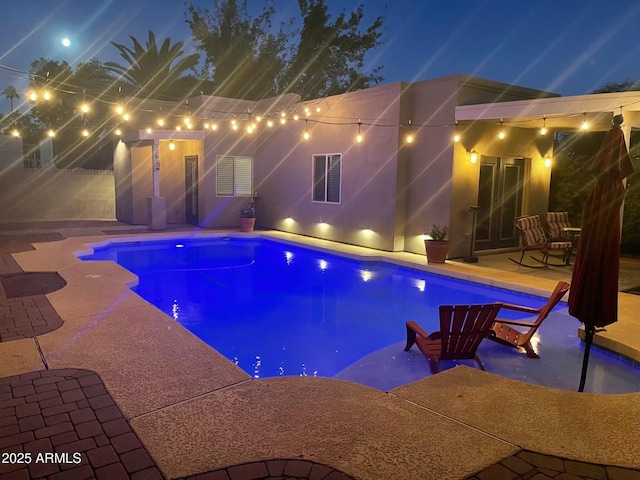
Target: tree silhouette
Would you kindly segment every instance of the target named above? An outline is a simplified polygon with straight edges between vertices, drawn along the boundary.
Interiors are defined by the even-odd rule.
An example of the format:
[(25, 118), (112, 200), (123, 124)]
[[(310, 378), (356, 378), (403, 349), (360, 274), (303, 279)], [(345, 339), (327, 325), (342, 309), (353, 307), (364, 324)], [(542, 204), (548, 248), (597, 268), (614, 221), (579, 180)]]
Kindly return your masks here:
[(154, 32), (149, 31), (145, 47), (134, 37), (130, 36), (134, 48), (113, 42), (112, 43), (118, 50), (127, 65), (121, 65), (114, 62), (106, 62), (105, 66), (108, 70), (117, 74), (131, 87), (138, 92), (136, 96), (159, 99), (171, 95), (172, 89), (188, 70), (195, 69), (199, 60), (199, 54), (192, 54), (184, 57), (184, 42), (177, 42), (171, 46), (171, 38), (166, 38), (158, 49)]
[(255, 100), (280, 94), (279, 81), (285, 71), (285, 57), (290, 34), (285, 33), (282, 24), (276, 33), (271, 33), (271, 18), (275, 11), (271, 3), (266, 2), (261, 13), (252, 20), (248, 13), (246, 0), (239, 5), (235, 0), (227, 0), (221, 3), (215, 2), (213, 12), (197, 8), (191, 5), (187, 8), (191, 18), (187, 20), (199, 49), (205, 52), (205, 64), (200, 76), (213, 80), (214, 86), (213, 95)]
[[(363, 72), (365, 55), (381, 43), (382, 17), (378, 17), (365, 31), (361, 31), (360, 25), (363, 18), (363, 6), (348, 14), (342, 13), (332, 22), (325, 0), (298, 0), (302, 24), (301, 30), (286, 33), (284, 21), (276, 29), (271, 25), (274, 12), (273, 2), (265, 2), (261, 13), (253, 19), (248, 13), (246, 1), (220, 0), (214, 2), (213, 12), (189, 5), (187, 20), (198, 48), (207, 56), (202, 74), (215, 82), (215, 95), (256, 100), (288, 92), (299, 93), (304, 100), (337, 94), (368, 87), (381, 81), (380, 66), (367, 74)], [(293, 25), (294, 19), (288, 19)]]
[(365, 88), (380, 82), (382, 78), (379, 74), (382, 67), (377, 67), (369, 74), (362, 73), (366, 52), (380, 45), (382, 17), (377, 17), (373, 24), (363, 34), (360, 29), (364, 7), (360, 6), (347, 17), (345, 13), (339, 14), (334, 22), (330, 22), (330, 17), (325, 0), (298, 0), (303, 22), (299, 44), (291, 62), (286, 76), (289, 89), (298, 93), (305, 99), (317, 98)]
[(2, 92), (1, 95), (5, 96), (10, 102), (10, 112), (11, 114), (14, 110), (14, 99), (19, 99), (20, 97), (19, 93), (15, 87), (10, 85), (11, 86), (7, 86)]

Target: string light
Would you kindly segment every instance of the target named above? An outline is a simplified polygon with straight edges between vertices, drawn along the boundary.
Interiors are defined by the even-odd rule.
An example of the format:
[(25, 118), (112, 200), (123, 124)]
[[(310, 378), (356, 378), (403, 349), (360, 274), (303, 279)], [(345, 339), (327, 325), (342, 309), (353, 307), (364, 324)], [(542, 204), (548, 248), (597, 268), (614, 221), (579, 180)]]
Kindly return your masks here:
[[(414, 135), (410, 132), (406, 135), (405, 140), (407, 144), (412, 144), (414, 140)], [(408, 122), (408, 126), (410, 127), (412, 126), (412, 122), (410, 119)]]
[(308, 140), (310, 137), (310, 135), (308, 131), (308, 120), (305, 119), (305, 130), (303, 134), (303, 136), (304, 140)]
[(15, 129), (11, 131), (12, 135), (13, 136), (17, 138), (20, 137), (20, 133), (19, 130)]
[(55, 131), (51, 129), (47, 132), (48, 137), (52, 138), (55, 137)]
[[(334, 120), (338, 117), (323, 117), (329, 120), (322, 121), (317, 119), (311, 120), (310, 102), (297, 108), (304, 110), (304, 115), (296, 113), (293, 107), (280, 108), (277, 112), (268, 112), (262, 115), (247, 112), (249, 118), (259, 122), (264, 118), (269, 127), (273, 127), (274, 120), (279, 118), (282, 125), (287, 124), (286, 119), (289, 115), (297, 120), (306, 118), (313, 122), (329, 125), (358, 125), (358, 134), (355, 141), (359, 143), (364, 140), (361, 129), (362, 122), (359, 118), (357, 122)], [(84, 114), (90, 113), (94, 108), (96, 101), (111, 105), (112, 112), (116, 113), (121, 117), (113, 123), (132, 120), (132, 116), (126, 112), (127, 102), (119, 99), (111, 101), (104, 97), (104, 92), (94, 98), (83, 90), (79, 92), (70, 91), (74, 87), (68, 86), (68, 91), (60, 90), (64, 93), (72, 95), (84, 95), (84, 100), (77, 106), (77, 112), (83, 115), (82, 120), (82, 126), (90, 126), (85, 121)], [(57, 89), (52, 92), (43, 88), (34, 88), (28, 92), (28, 98), (33, 101), (52, 100), (57, 93)], [(183, 127), (176, 127), (181, 131), (185, 126), (189, 129), (201, 128), (214, 130), (218, 127), (210, 123), (208, 127), (198, 126), (187, 117), (182, 119)], [(379, 120), (364, 124), (374, 127), (397, 127), (403, 125), (386, 124)], [(407, 131), (404, 139), (406, 143), (413, 143), (417, 132)], [(583, 113), (584, 119), (581, 126), (581, 130), (585, 131), (590, 129), (586, 109)], [(546, 126), (546, 115), (543, 115), (543, 124), (539, 131), (539, 135), (546, 135), (550, 131)], [(462, 137), (456, 120), (453, 141), (460, 142)], [(500, 119), (500, 131), (498, 135), (500, 139), (506, 138), (504, 119)], [(251, 123), (250, 127), (242, 130), (247, 133), (256, 133), (256, 123)], [(419, 126), (427, 128), (451, 126), (453, 125), (442, 125), (428, 124)], [(213, 114), (227, 117), (235, 113), (219, 111)], [(158, 127), (163, 127), (168, 121), (161, 117), (157, 122)], [(315, 112), (321, 112), (320, 101), (315, 101)], [(139, 110), (142, 105), (147, 105), (146, 101), (141, 101), (136, 111), (144, 112), (149, 110)], [(511, 122), (530, 122), (526, 119), (516, 119)], [(621, 113), (624, 109), (625, 104), (619, 107)], [(180, 115), (174, 113), (167, 115), (173, 117)], [(49, 135), (49, 131), (45, 130), (42, 135)], [(232, 130), (239, 130), (239, 126), (235, 126)], [(187, 99), (183, 104), (188, 106), (189, 103)], [(83, 137), (89, 134), (82, 131)], [(565, 117), (573, 117), (568, 113)], [(161, 112), (163, 107), (154, 107), (159, 108)], [(413, 123), (409, 121), (409, 127)], [(141, 119), (141, 123), (146, 121)], [(153, 101), (148, 102), (152, 105)], [(304, 129), (308, 131), (308, 127)]]

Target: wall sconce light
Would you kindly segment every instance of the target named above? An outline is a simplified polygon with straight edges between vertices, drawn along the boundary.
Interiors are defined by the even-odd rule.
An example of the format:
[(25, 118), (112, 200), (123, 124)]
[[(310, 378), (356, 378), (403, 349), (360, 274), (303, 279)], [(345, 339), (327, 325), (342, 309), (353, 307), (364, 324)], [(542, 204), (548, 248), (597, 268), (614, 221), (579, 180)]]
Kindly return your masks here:
[(173, 140), (171, 140), (169, 146), (169, 150), (174, 151), (176, 147), (174, 143), (173, 144)]
[(503, 125), (503, 119), (501, 119), (500, 122), (500, 131), (498, 135), (499, 139), (504, 139), (506, 135), (505, 134), (504, 128)]
[(454, 142), (457, 143), (460, 141), (461, 137), (459, 133), (458, 132), (458, 123), (456, 120), (455, 127), (455, 131), (453, 139)]
[(479, 154), (478, 153), (475, 149), (476, 148), (472, 148), (472, 150), (467, 152), (468, 157), (470, 162), (473, 164), (477, 163)]
[(547, 131), (546, 124), (546, 117), (547, 116), (543, 117), (543, 126), (540, 131), (540, 133), (542, 136), (546, 135)]
[(589, 126), (588, 122), (587, 121), (587, 114), (585, 110), (584, 115), (584, 119), (581, 127), (583, 131), (584, 131), (588, 130)]
[(544, 165), (546, 168), (550, 168), (552, 164), (552, 159), (549, 153), (547, 153), (544, 158)]
[(361, 143), (363, 141), (363, 137), (361, 133), (361, 123), (359, 120), (358, 125), (358, 133), (356, 137), (356, 141), (357, 143)]

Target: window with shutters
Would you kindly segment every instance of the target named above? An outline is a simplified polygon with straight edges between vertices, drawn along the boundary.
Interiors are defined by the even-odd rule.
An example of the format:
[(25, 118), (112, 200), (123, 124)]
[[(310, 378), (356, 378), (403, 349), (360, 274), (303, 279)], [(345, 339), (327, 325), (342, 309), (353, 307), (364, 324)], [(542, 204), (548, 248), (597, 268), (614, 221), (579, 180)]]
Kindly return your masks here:
[(253, 194), (253, 158), (249, 157), (223, 156), (218, 156), (216, 163), (216, 192), (217, 196), (241, 196), (251, 197)]
[(313, 201), (317, 202), (340, 203), (341, 191), (341, 154), (324, 154), (313, 156)]

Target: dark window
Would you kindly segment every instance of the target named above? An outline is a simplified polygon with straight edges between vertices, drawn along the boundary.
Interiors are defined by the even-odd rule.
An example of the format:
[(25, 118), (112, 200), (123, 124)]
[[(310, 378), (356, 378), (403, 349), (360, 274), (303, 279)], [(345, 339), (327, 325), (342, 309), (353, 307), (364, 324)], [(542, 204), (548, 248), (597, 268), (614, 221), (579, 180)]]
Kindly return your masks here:
[(313, 155), (313, 201), (322, 202), (339, 203), (341, 191), (341, 154), (326, 154), (322, 155)]

